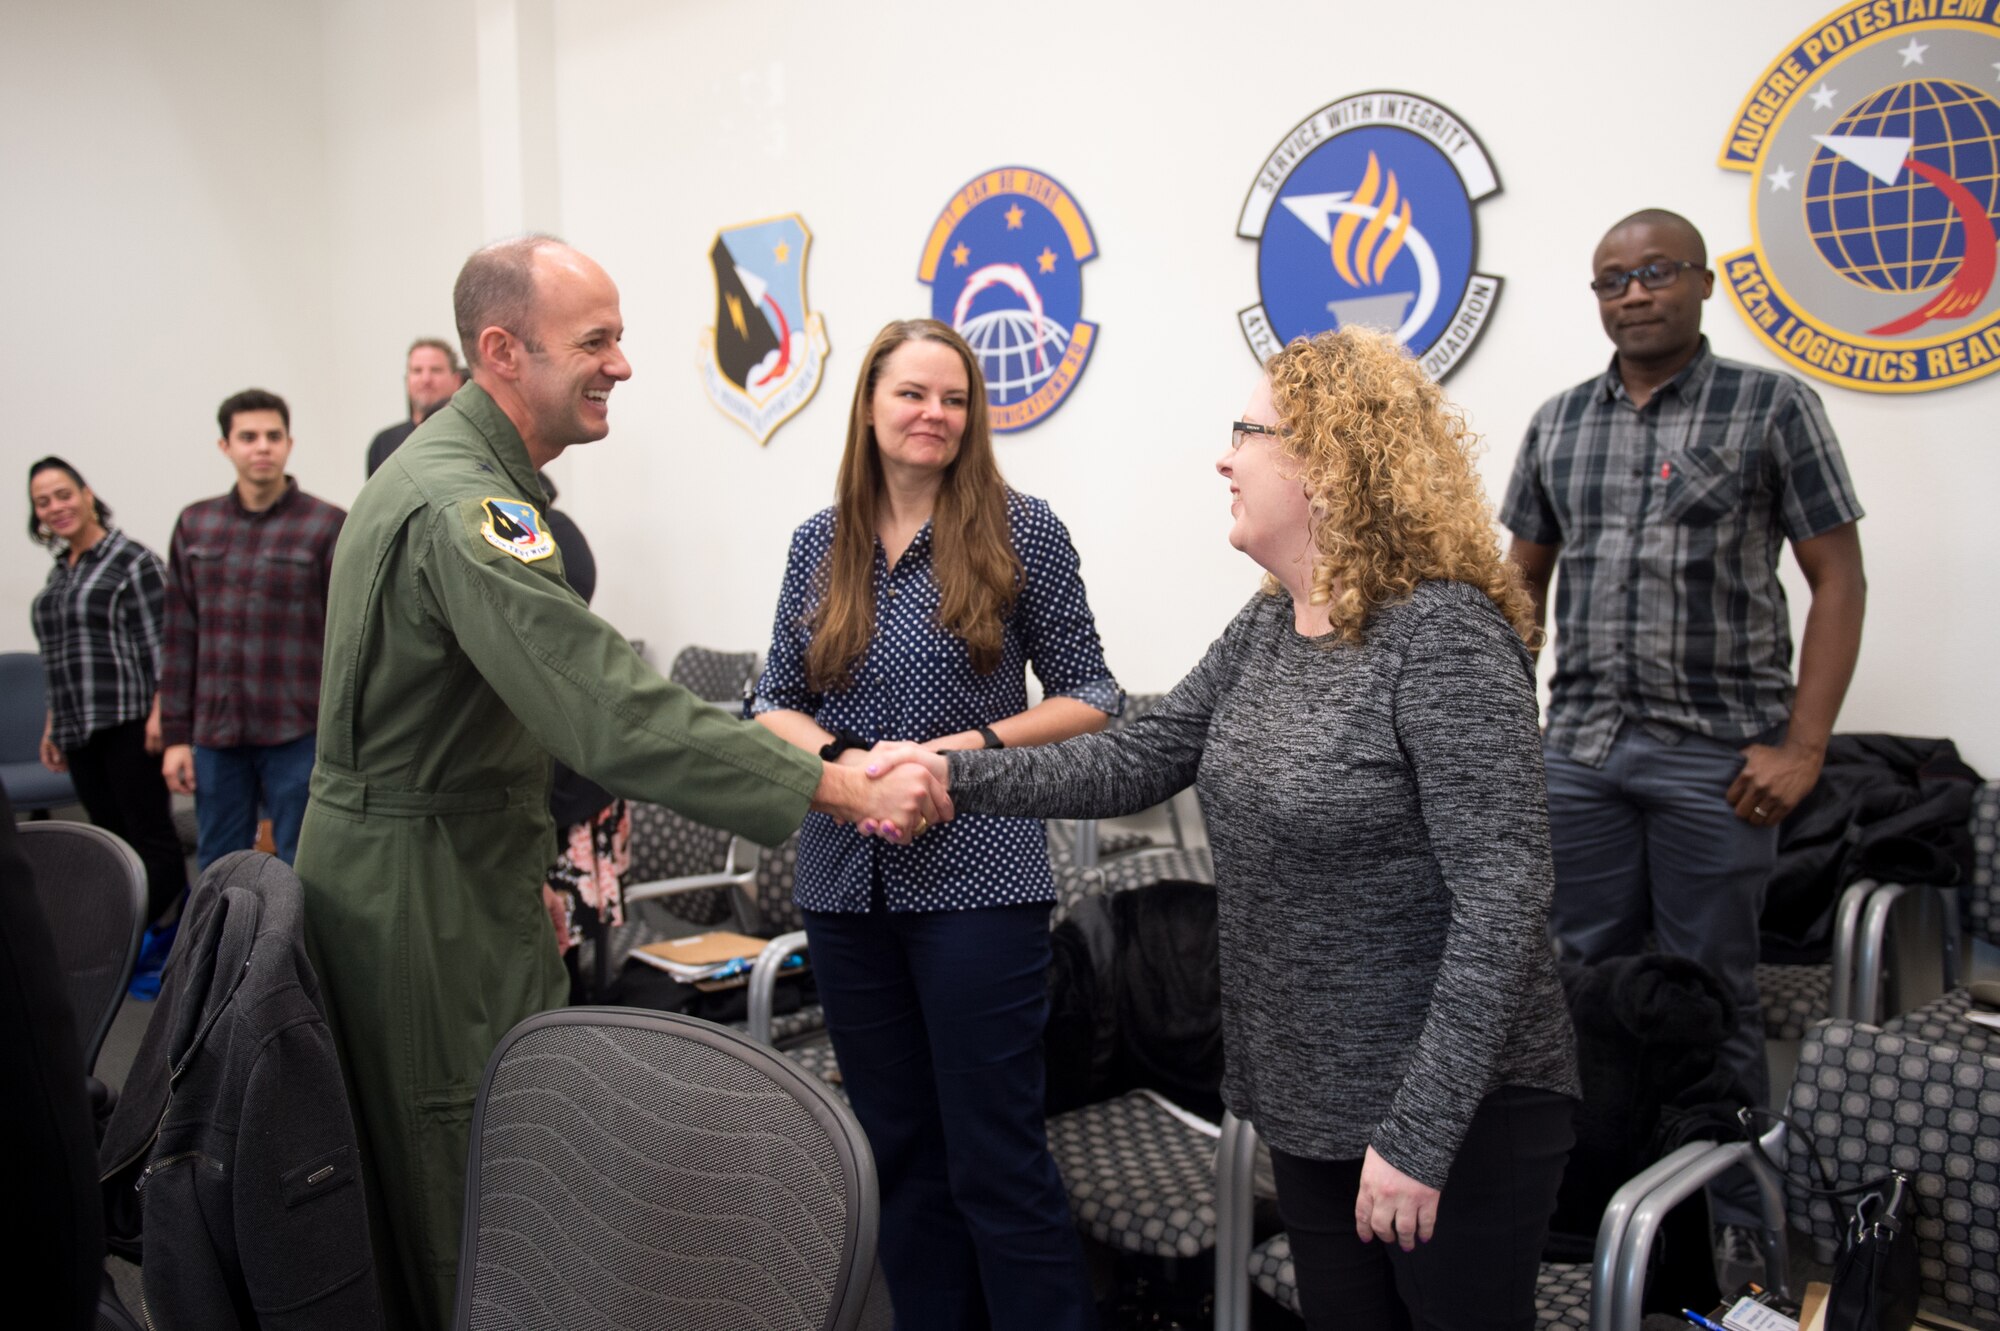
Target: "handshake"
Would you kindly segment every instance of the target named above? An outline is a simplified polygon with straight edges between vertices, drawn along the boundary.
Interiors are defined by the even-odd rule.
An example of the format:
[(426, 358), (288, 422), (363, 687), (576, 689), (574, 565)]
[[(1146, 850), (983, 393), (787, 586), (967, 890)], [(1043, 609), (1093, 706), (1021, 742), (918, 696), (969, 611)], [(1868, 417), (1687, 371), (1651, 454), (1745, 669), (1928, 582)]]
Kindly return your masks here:
[(869, 750), (852, 750), (824, 767), (811, 806), (845, 824), (855, 824), (863, 836), (877, 836), (896, 844), (910, 844), (933, 825), (949, 821), (955, 813), (948, 791), (948, 768), (944, 755), (907, 741), (886, 741)]

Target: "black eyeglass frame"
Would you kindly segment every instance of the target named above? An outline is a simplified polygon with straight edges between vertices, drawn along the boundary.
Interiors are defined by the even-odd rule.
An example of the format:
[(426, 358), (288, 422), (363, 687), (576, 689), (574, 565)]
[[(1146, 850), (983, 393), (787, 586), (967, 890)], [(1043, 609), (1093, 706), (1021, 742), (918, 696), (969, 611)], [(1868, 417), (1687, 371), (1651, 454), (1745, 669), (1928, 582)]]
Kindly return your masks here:
[(1659, 290), (1674, 285), (1683, 270), (1696, 269), (1705, 273), (1710, 271), (1705, 264), (1686, 260), (1656, 260), (1635, 268), (1595, 278), (1588, 284), (1601, 301), (1615, 300), (1624, 294), (1632, 280), (1637, 278), (1647, 290)]

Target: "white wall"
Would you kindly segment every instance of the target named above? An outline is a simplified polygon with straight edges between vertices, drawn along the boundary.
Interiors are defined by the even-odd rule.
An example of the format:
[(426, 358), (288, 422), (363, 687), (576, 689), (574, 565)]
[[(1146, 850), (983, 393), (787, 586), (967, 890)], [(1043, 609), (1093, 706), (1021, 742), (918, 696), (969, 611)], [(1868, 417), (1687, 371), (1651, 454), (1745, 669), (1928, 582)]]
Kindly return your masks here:
[[(1255, 375), (1234, 312), (1255, 298), (1255, 245), (1232, 234), (1246, 185), (1282, 133), (1321, 104), (1369, 87), (1405, 88), (1449, 104), (1481, 134), (1505, 187), (1480, 207), (1481, 266), (1508, 281), (1482, 344), (1449, 383), (1491, 445), (1485, 468), (1496, 498), (1526, 421), (1542, 398), (1600, 369), (1610, 353), (1584, 282), (1596, 236), (1623, 212), (1657, 203), (1689, 214), (1718, 253), (1746, 243), (1749, 179), (1713, 166), (1735, 105), (1785, 42), (1823, 13), (1825, 0), (1689, 0), (1666, 25), (1638, 10), (1443, 0), (1421, 7), (1288, 6), (1267, 21), (1186, 0), (1139, 5), (1020, 3), (1001, 11), (911, 3), (742, 5), (556, 0), (552, 44), (522, 51), (554, 66), (526, 130), (553, 131), (561, 228), (620, 281), (636, 378), (613, 397), (614, 434), (558, 463), (566, 501), (597, 547), (601, 611), (666, 657), (679, 645), (764, 646), (789, 528), (828, 500), (858, 356), (882, 321), (928, 310), (915, 261), (936, 209), (971, 175), (1004, 162), (1044, 168), (1072, 189), (1093, 222), (1102, 255), (1085, 270), (1085, 309), (1102, 339), (1072, 398), (1044, 425), (1000, 442), (1009, 478), (1052, 502), (1073, 529), (1114, 670), (1135, 691), (1169, 687), (1254, 586), (1254, 571), (1223, 542), (1227, 503), (1210, 467)], [(397, 414), (402, 344), (445, 326), (455, 265), (481, 236), (476, 25), (506, 0), (335, 0), (298, 8), (207, 0), (169, 32), (137, 2), (11, 15), (0, 53), (0, 123), (10, 194), (45, 206), (7, 209), (0, 232), (33, 255), (5, 348), (11, 474), (55, 439), (126, 512), (141, 539), (163, 541), (175, 507), (225, 481), (203, 452), (213, 403), (239, 384), (265, 379), (298, 407), (301, 480), (334, 500), (351, 498), (366, 437)], [(1841, 727), (1955, 736), (1972, 763), (2000, 775), (2000, 725), (1988, 680), (2000, 638), (1985, 577), (2000, 550), (1986, 497), (2000, 491), (2000, 457), (1987, 430), (2000, 380), (1904, 399), (1822, 389), (1865, 505), (1871, 600), (1863, 659)], [(714, 299), (706, 254), (717, 227), (796, 209), (815, 233), (807, 292), (829, 327), (832, 365), (816, 399), (761, 450), (701, 397), (695, 362)], [(0, 648), (28, 644), (24, 608), (41, 570), (27, 557), (0, 573)], [(1772, 364), (1719, 294), (1706, 323), (1721, 354)], [(264, 166), (240, 203), (228, 191), (245, 155)], [(543, 0), (521, 0), (524, 34), (543, 31)], [(255, 76), (261, 52), (288, 47), (270, 79)]]

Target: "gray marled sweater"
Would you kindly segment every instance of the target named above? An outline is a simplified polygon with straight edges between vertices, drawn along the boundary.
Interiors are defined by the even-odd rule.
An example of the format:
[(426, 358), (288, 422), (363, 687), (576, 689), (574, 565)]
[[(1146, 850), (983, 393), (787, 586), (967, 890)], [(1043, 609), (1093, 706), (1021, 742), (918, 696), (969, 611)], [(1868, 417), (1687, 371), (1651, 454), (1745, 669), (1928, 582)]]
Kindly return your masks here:
[(1194, 783), (1207, 817), (1218, 881), (1227, 1103), (1279, 1149), (1315, 1159), (1357, 1159), (1370, 1144), (1390, 1163), (1425, 1184), (1441, 1188), (1477, 1105), (1504, 1083), (1579, 1094), (1573, 1036), (1545, 930), (1553, 880), (1531, 662), (1517, 637), (1486, 596), (1463, 583), (1425, 582), (1408, 602), (1381, 609), (1359, 647), (1298, 636), (1289, 597), (1257, 595), (1161, 705), (1127, 727), (1042, 748), (951, 753), (951, 793), (961, 812), (1099, 818), (1139, 811)]

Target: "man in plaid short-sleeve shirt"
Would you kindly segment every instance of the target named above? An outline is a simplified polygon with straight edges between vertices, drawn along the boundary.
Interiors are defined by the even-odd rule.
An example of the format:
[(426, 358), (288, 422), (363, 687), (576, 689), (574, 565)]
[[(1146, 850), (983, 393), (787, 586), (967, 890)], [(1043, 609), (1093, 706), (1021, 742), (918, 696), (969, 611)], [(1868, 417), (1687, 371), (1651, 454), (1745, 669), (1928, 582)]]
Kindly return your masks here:
[[(1732, 991), (1740, 1022), (1724, 1053), (1760, 1104), (1769, 1099), (1757, 986), (1758, 919), (1783, 817), (1812, 789), (1859, 651), (1865, 592), (1856, 501), (1838, 444), (1814, 392), (1792, 377), (1715, 357), (1699, 327), (1713, 281), (1701, 235), (1681, 216), (1651, 209), (1618, 222), (1596, 248), (1592, 285), (1615, 355), (1608, 370), (1549, 400), (1530, 424), (1500, 515), (1540, 615), (1558, 563), (1554, 676), (1544, 744), (1557, 886), (1551, 926), (1566, 952), (1588, 963), (1640, 952), (1650, 931), (1663, 951), (1700, 960)], [(1776, 566), (1788, 541), (1812, 593), (1794, 684), (1789, 613)], [(1754, 1195), (1733, 1187), (1716, 1198), (1721, 1224), (1754, 1224)]]

